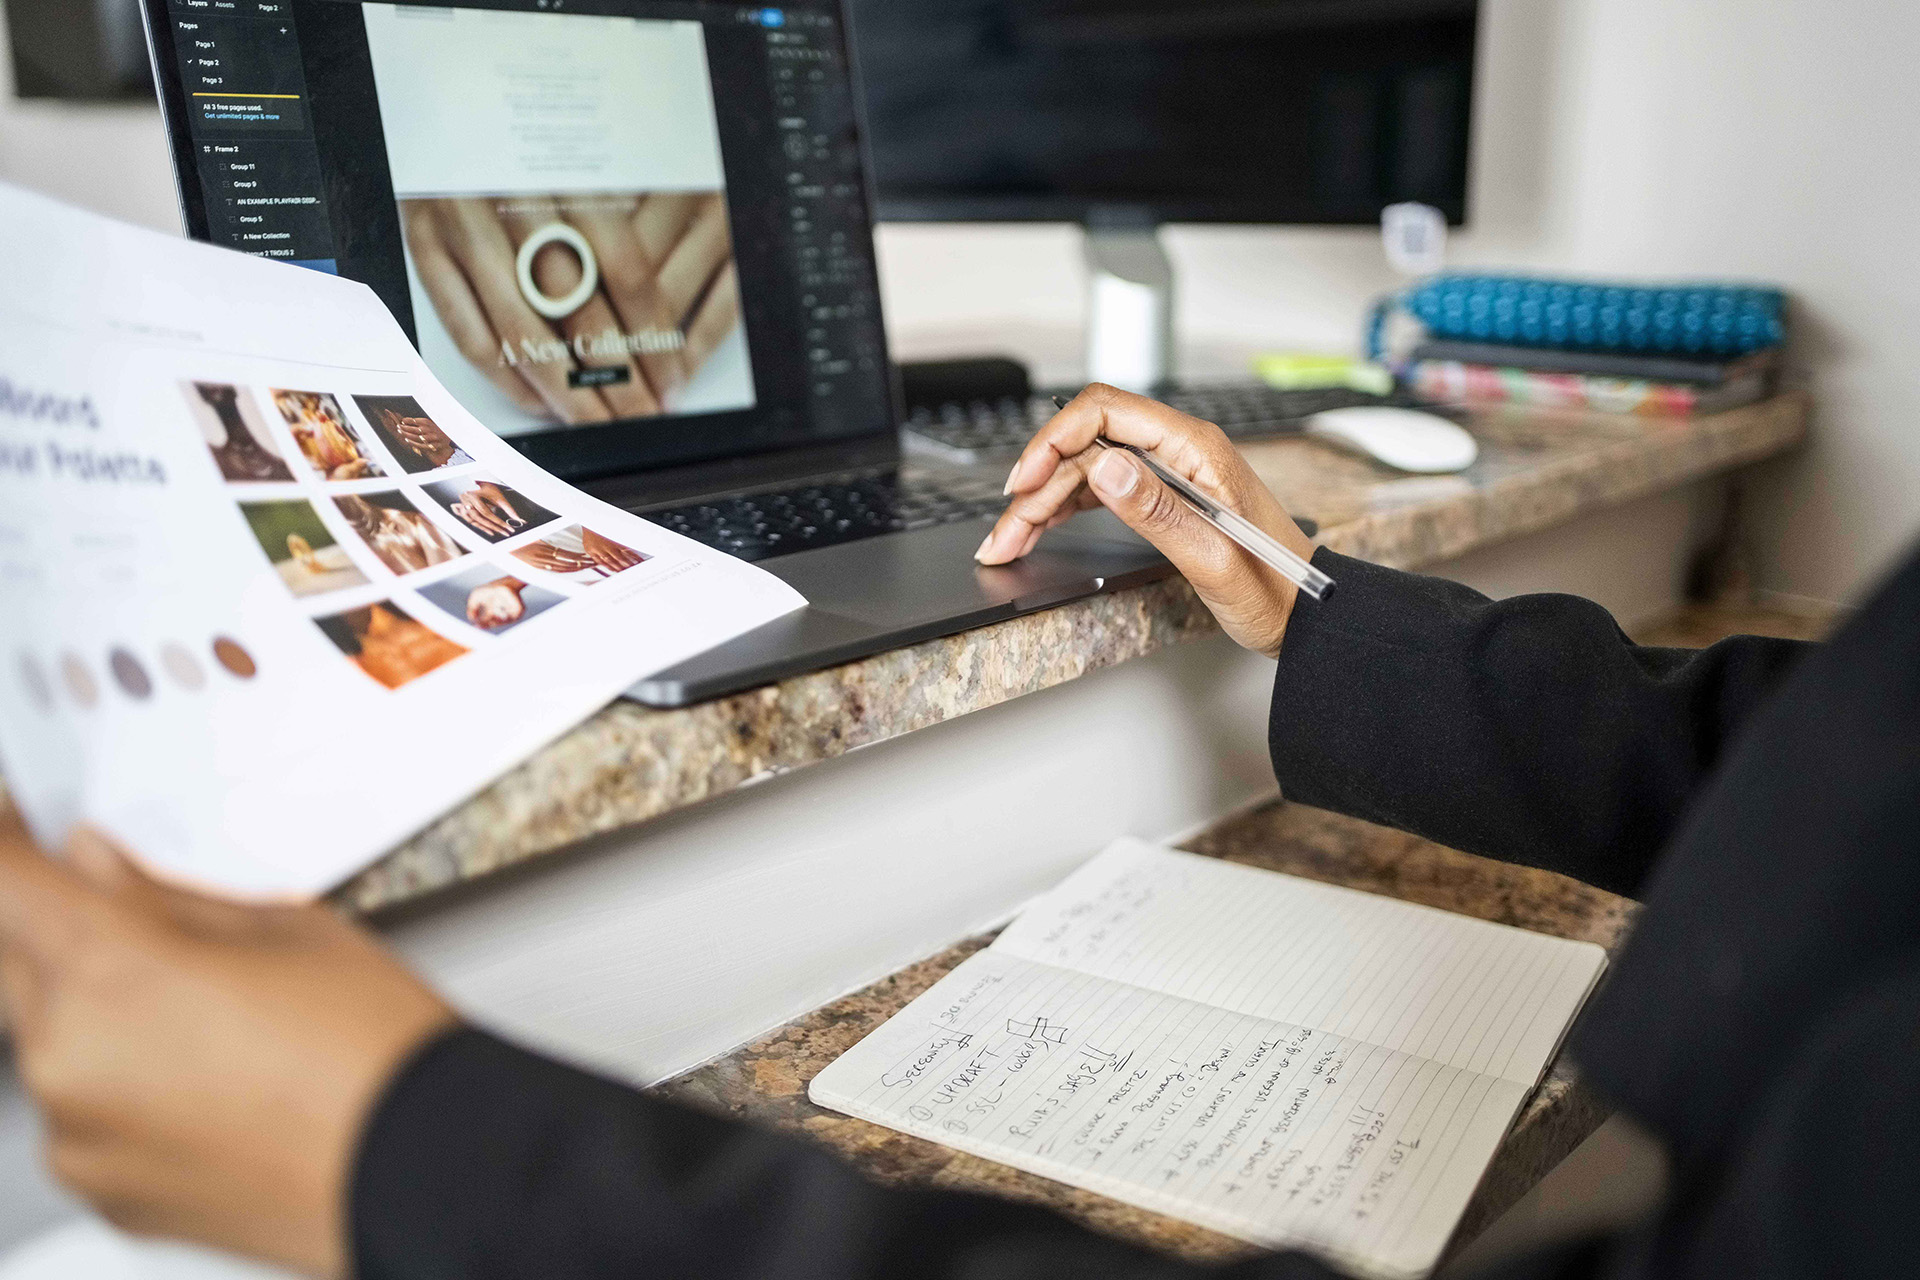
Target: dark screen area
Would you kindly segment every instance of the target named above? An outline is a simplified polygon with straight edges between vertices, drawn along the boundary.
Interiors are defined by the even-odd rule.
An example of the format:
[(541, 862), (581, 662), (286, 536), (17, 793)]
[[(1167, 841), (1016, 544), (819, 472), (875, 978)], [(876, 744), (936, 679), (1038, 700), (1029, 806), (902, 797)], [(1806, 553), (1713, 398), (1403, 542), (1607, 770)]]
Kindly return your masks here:
[(330, 219), (331, 251), (340, 274), (367, 284), (382, 298), (411, 339), (415, 331), (403, 257), (401, 228), (395, 210), (380, 117), (366, 105), (374, 99), (373, 73), (358, 5), (329, 0), (295, 0), (292, 9), (300, 30), (303, 67), (309, 91), (309, 107), (316, 136), (328, 142), (318, 153), (325, 208), (342, 212)]
[(1385, 205), (1411, 199), (1437, 206), (1456, 224), (1464, 220), (1477, 6), (1472, 0), (1194, 0), (852, 0), (854, 45), (867, 107), (869, 143), (882, 218), (999, 218), (1150, 221), (1374, 222)]
[(6, 24), (12, 58), (15, 96), (24, 99), (60, 99), (78, 101), (126, 101), (152, 98), (154, 91), (141, 24), (140, 0), (7, 0), (0, 10)]

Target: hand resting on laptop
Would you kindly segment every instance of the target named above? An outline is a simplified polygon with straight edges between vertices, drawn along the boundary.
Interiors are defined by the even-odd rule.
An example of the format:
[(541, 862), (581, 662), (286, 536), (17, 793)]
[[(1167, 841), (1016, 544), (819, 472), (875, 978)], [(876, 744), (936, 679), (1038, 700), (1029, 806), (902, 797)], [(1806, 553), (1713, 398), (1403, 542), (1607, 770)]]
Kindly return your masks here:
[(1218, 427), (1141, 396), (1096, 383), (1088, 387), (1036, 434), (1010, 473), (1007, 490), (1014, 498), (976, 555), (983, 564), (1003, 564), (1029, 554), (1047, 531), (1079, 512), (1102, 504), (1172, 560), (1231, 636), (1247, 648), (1270, 656), (1277, 654), (1297, 594), (1296, 587), (1210, 526), (1136, 462), (1121, 452), (1091, 447), (1098, 434), (1148, 450), (1161, 462), (1308, 560), (1315, 548)]

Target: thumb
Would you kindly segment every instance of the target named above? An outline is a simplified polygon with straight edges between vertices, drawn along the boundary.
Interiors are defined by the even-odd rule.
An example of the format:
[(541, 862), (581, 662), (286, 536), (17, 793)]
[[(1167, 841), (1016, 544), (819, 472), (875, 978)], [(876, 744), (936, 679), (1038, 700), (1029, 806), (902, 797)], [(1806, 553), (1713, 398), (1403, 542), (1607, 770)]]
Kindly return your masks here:
[(0, 798), (0, 950), (11, 951), (38, 961), (55, 961), (65, 951), (96, 904), (97, 895), (70, 870), (51, 861), (39, 851), (11, 803)]
[(1164, 554), (1187, 579), (1204, 592), (1218, 593), (1249, 572), (1236, 544), (1191, 509), (1171, 488), (1150, 473), (1138, 460), (1118, 448), (1104, 451), (1088, 472), (1088, 485), (1107, 508)]
[(82, 826), (71, 835), (67, 848), (68, 861), (93, 887), (124, 906), (157, 920), (204, 937), (251, 937), (267, 933), (290, 917), (285, 906), (260, 906), (217, 899), (161, 882), (139, 865), (126, 851), (96, 829)]

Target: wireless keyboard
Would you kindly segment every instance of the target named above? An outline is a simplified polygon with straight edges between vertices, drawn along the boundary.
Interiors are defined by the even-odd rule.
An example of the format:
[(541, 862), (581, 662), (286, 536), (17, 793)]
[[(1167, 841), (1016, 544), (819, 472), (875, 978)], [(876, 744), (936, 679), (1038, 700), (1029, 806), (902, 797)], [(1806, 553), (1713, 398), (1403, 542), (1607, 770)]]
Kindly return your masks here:
[[(1216, 423), (1233, 439), (1244, 440), (1299, 431), (1305, 418), (1325, 410), (1366, 405), (1410, 405), (1415, 402), (1401, 396), (1383, 396), (1342, 388), (1282, 391), (1259, 383), (1232, 383), (1175, 388), (1159, 393), (1158, 398), (1182, 412)], [(958, 462), (992, 461), (1018, 451), (1057, 411), (1049, 394), (1036, 394), (1023, 402), (1013, 399), (915, 409), (904, 426), (907, 448)]]

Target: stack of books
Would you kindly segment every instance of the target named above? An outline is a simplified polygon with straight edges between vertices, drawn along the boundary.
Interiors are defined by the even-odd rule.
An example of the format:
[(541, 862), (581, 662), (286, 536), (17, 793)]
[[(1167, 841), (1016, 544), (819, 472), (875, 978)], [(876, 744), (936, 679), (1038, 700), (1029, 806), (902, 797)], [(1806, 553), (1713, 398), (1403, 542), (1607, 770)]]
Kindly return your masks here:
[(1415, 347), (1399, 370), (1407, 390), (1421, 399), (1437, 403), (1503, 403), (1661, 417), (1680, 417), (1718, 413), (1768, 398), (1776, 387), (1779, 347), (1769, 348), (1736, 359), (1576, 351), (1474, 342), (1430, 340)]

